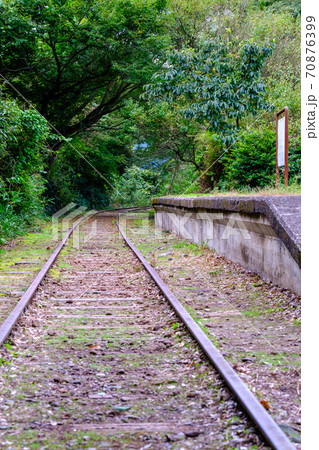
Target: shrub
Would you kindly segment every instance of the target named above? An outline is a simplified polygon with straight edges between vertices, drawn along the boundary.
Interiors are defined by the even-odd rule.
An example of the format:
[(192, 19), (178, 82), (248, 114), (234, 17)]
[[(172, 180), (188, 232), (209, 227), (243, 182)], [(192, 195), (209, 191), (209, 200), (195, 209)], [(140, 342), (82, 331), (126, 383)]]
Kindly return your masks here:
[(151, 170), (143, 169), (133, 165), (127, 169), (123, 175), (117, 179), (114, 186), (115, 188), (112, 196), (111, 201), (115, 207), (142, 206), (150, 205), (150, 199), (158, 192), (157, 181), (157, 174)]
[(289, 184), (294, 183), (301, 184), (301, 142), (300, 135), (296, 136), (289, 137), (289, 142), (288, 161), (289, 173), (288, 171), (289, 179)]
[(44, 119), (34, 110), (21, 109), (16, 102), (1, 96), (0, 91), (0, 136), (1, 140), (0, 147), (0, 244), (23, 232), (32, 224), (37, 221), (38, 217), (44, 215), (44, 205), (43, 194), (45, 187), (45, 182), (43, 176), (44, 161), (48, 152), (45, 141), (48, 136), (48, 128)]
[(258, 130), (244, 135), (242, 139), (235, 144), (227, 155), (223, 159), (225, 166), (225, 179), (229, 188), (256, 187), (263, 187), (272, 183), (275, 179), (275, 165), (276, 143), (276, 132), (267, 129), (262, 131)]

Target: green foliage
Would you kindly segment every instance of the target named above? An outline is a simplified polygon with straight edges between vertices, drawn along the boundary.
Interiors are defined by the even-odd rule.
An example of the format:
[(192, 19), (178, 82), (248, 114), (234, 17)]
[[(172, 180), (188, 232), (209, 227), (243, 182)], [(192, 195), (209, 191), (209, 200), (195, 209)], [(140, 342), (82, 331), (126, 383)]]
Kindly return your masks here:
[(288, 179), (289, 183), (294, 184), (299, 184), (300, 186), (301, 180), (301, 142), (300, 135), (296, 135), (294, 136), (290, 136), (289, 140), (288, 161), (288, 166), (289, 170), (288, 175)]
[(233, 188), (252, 187), (263, 187), (272, 183), (275, 178), (276, 135), (274, 131), (268, 130), (259, 130), (248, 133), (234, 145), (231, 151), (224, 159), (224, 163), (226, 167), (225, 179), (229, 188)]
[[(90, 207), (104, 207), (108, 205), (110, 188), (114, 176), (122, 174), (133, 142), (126, 142), (132, 137), (132, 130), (122, 129), (116, 124), (117, 112), (126, 107), (128, 98), (138, 97), (143, 83), (150, 80), (162, 51), (167, 46), (169, 39), (166, 33), (165, 14), (166, 1), (140, 0), (109, 0), (102, 2), (75, 0), (66, 1), (54, 0), (14, 0), (0, 3), (0, 74), (7, 78), (65, 137), (77, 137), (71, 140), (72, 147), (66, 144), (59, 150), (63, 142), (56, 136), (50, 135), (49, 140), (52, 152), (45, 162), (48, 180), (46, 196), (51, 205), (50, 212), (72, 200)], [(25, 156), (19, 155), (19, 160), (29, 157), (29, 162), (41, 172), (44, 165), (31, 160), (28, 149), (38, 145), (31, 142), (25, 133)], [(12, 90), (11, 95), (17, 96), (17, 92)], [(91, 135), (83, 134), (90, 129)], [(12, 158), (13, 149), (8, 152)]]
[[(225, 141), (230, 142), (237, 132), (239, 136), (245, 136), (246, 130), (254, 121), (254, 127), (267, 135), (267, 130), (275, 130), (275, 111), (287, 105), (289, 109), (289, 183), (300, 182), (300, 19), (291, 9), (294, 2), (276, 1), (261, 5), (254, 1), (245, 2), (237, 0), (230, 4), (218, 1), (213, 1), (201, 6), (197, 1), (172, 0), (177, 16), (176, 21), (180, 23), (179, 34), (181, 44), (177, 47), (178, 51), (166, 63), (154, 86), (150, 87), (151, 94), (171, 98), (175, 113), (183, 112), (190, 123), (195, 120), (201, 124), (198, 128), (193, 127), (191, 134), (195, 145), (194, 153), (200, 156), (204, 166), (201, 170), (200, 185), (202, 191), (210, 190), (214, 186), (226, 187), (231, 185), (229, 179), (225, 180), (225, 172), (228, 164), (232, 164), (232, 159), (221, 159), (225, 149)], [(227, 113), (221, 118), (226, 124), (221, 137), (220, 128), (213, 128), (209, 120), (210, 110), (206, 115), (205, 102), (207, 93), (203, 90), (207, 77), (205, 66), (199, 60), (197, 48), (201, 48), (203, 40), (230, 43), (229, 48), (235, 48), (235, 60), (239, 63), (240, 59), (236, 60), (246, 43), (251, 46), (255, 43), (259, 49), (266, 47), (268, 42), (272, 42), (272, 50), (264, 60), (259, 75), (259, 81), (264, 85), (263, 100), (264, 104), (274, 104), (273, 110), (265, 110), (256, 121), (253, 117), (255, 112), (248, 109), (243, 114), (238, 124), (237, 117), (229, 118)], [(216, 79), (216, 88), (212, 89), (212, 95), (221, 93), (217, 101), (217, 108), (225, 107), (228, 101), (224, 99), (223, 90), (226, 84), (221, 76)], [(269, 179), (268, 167), (266, 163), (265, 174), (262, 167), (257, 167), (258, 173), (262, 174), (261, 183)], [(182, 50), (185, 44), (193, 49)], [(210, 20), (200, 21), (206, 15)], [(186, 192), (192, 192), (192, 185)], [(246, 185), (250, 185), (250, 175)], [(191, 18), (187, 24), (186, 17)], [(237, 100), (234, 95), (231, 100)]]
[(168, 5), (167, 24), (173, 47), (178, 50), (180, 50), (184, 47), (191, 48), (195, 47), (199, 37), (209, 29), (211, 25), (211, 19), (221, 7), (218, 3), (211, 0), (170, 0)]
[(173, 160), (178, 166), (182, 163), (188, 163), (194, 166), (195, 171), (203, 168), (203, 163), (201, 156), (196, 147), (194, 137), (197, 131), (197, 127), (191, 122), (185, 120), (176, 110), (172, 110), (166, 102), (149, 104), (139, 108), (140, 114), (134, 118), (135, 128), (135, 138), (139, 144), (134, 152), (136, 159), (136, 163), (145, 164), (145, 167), (156, 167), (168, 171), (175, 164), (170, 164)]
[(65, 142), (54, 133), (50, 134), (44, 119), (27, 104), (17, 103), (18, 94), (7, 83), (0, 99), (0, 234), (2, 242), (25, 230), (45, 210), (50, 213), (71, 202), (97, 209), (111, 206), (146, 205), (152, 196), (204, 192), (209, 192), (213, 189), (258, 189), (274, 182), (274, 148), (275, 112), (287, 105), (289, 109), (289, 184), (300, 184), (300, 0), (107, 0), (102, 2), (78, 0), (11, 0), (0, 2), (0, 74), (7, 78), (69, 141)]
[(217, 186), (223, 174), (224, 168), (221, 158), (225, 152), (225, 147), (224, 149), (223, 143), (217, 134), (213, 133), (206, 129), (202, 129), (197, 135), (195, 139), (198, 148), (202, 150), (205, 169), (204, 173), (200, 176), (200, 184), (203, 191), (209, 189), (213, 186)]
[(265, 10), (267, 8), (273, 11), (277, 11), (289, 13), (295, 18), (301, 15), (301, 1), (299, 0), (259, 0), (258, 5), (261, 10)]
[[(268, 58), (263, 72), (263, 76), (267, 92), (267, 100), (275, 105), (276, 110), (280, 109), (284, 106), (288, 106), (289, 110), (290, 122), (298, 123), (298, 127), (300, 130), (300, 21), (295, 19), (290, 15), (280, 10), (267, 9), (263, 11), (255, 10), (251, 12), (244, 25), (245, 29), (244, 38), (250, 37), (258, 42), (264, 43), (270, 38), (275, 41), (276, 45), (272, 55)], [(274, 122), (274, 115), (265, 114), (266, 121), (270, 122)]]
[(142, 169), (136, 166), (130, 166), (122, 176), (117, 179), (111, 200), (114, 207), (139, 206), (144, 206), (149, 205), (151, 198), (158, 193), (157, 176), (154, 172), (146, 169)]
[(33, 110), (23, 110), (13, 101), (6, 98), (2, 95), (0, 99), (0, 134), (1, 138), (0, 153), (0, 243), (25, 230), (35, 219), (43, 214), (44, 201), (43, 194), (45, 187), (45, 182), (43, 176), (43, 164), (47, 154), (45, 142), (49, 135), (48, 128), (43, 118)]
[(145, 87), (150, 98), (159, 98), (173, 104), (177, 103), (181, 106), (184, 116), (188, 119), (194, 119), (200, 123), (207, 122), (210, 130), (218, 134), (224, 142), (229, 144), (233, 141), (240, 119), (250, 114), (255, 115), (260, 109), (269, 109), (270, 105), (263, 100), (265, 92), (264, 84), (260, 80), (262, 68), (266, 59), (272, 52), (273, 45), (266, 44), (260, 48), (255, 44), (245, 44), (238, 46), (232, 42), (217, 41), (212, 42), (206, 41), (195, 50), (176, 51), (168, 55), (168, 58), (161, 71), (154, 75), (154, 83)]
[(181, 195), (190, 192), (200, 192), (199, 172), (195, 171), (192, 165), (188, 164), (181, 164), (173, 171), (173, 175), (172, 179), (168, 177), (166, 179), (162, 184), (161, 195)]
[(0, 6), (0, 72), (12, 82), (27, 99), (31, 101), (44, 116), (67, 137), (77, 132), (89, 129), (105, 115), (122, 107), (124, 99), (140, 88), (141, 84), (149, 78), (156, 66), (155, 61), (160, 55), (161, 49), (168, 43), (163, 29), (164, 25), (162, 12), (163, 2), (128, 0), (87, 1), (33, 0), (14, 0)]
[[(93, 135), (73, 139), (70, 143), (63, 144), (59, 150), (50, 171), (48, 178), (48, 182), (47, 197), (53, 199), (50, 208), (50, 212), (59, 209), (69, 202), (73, 201), (79, 204), (90, 208), (101, 209), (109, 206), (109, 199), (115, 177), (121, 173), (124, 169), (126, 161), (129, 156), (129, 148), (126, 142), (124, 142), (120, 133), (105, 133), (97, 132)], [(90, 161), (89, 165), (86, 161)]]

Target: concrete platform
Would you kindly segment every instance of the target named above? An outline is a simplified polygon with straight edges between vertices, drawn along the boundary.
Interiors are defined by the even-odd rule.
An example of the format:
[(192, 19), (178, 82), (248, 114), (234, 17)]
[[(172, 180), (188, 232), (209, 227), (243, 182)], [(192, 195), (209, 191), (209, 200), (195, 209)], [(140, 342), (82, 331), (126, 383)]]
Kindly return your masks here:
[(189, 240), (200, 244), (204, 244), (230, 259), (241, 264), (247, 269), (257, 273), (265, 280), (293, 290), (300, 294), (301, 238), (301, 199), (299, 195), (289, 196), (197, 197), (166, 197), (156, 198), (151, 200), (156, 212), (155, 219), (159, 227), (173, 231)]

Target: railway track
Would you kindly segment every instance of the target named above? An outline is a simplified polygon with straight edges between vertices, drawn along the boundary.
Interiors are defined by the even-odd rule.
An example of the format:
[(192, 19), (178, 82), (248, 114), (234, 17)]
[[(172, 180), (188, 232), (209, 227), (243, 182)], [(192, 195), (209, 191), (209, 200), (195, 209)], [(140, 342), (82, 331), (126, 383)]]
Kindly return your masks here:
[[(60, 254), (53, 257), (56, 263), (36, 292), (35, 284), (24, 295), (20, 304), (0, 329), (0, 336), (3, 341), (9, 337), (11, 341), (1, 349), (3, 397), (0, 406), (0, 433), (3, 448), (23, 448), (37, 445), (44, 448), (155, 448), (190, 448), (195, 449), (266, 448), (266, 442), (274, 448), (286, 449), (295, 448), (240, 381), (163, 283), (158, 276), (121, 232), (131, 251), (119, 236), (115, 222), (117, 212), (105, 212), (79, 225), (82, 238), (90, 232), (92, 221), (96, 222), (96, 235), (76, 250), (66, 238)], [(238, 406), (234, 393), (250, 416), (250, 421)], [(33, 296), (34, 300), (26, 315), (20, 315)], [(214, 370), (207, 358), (217, 367), (222, 376)], [(190, 337), (185, 325), (195, 338), (198, 344)], [(39, 281), (45, 276), (42, 271)], [(14, 332), (9, 336), (14, 325)]]

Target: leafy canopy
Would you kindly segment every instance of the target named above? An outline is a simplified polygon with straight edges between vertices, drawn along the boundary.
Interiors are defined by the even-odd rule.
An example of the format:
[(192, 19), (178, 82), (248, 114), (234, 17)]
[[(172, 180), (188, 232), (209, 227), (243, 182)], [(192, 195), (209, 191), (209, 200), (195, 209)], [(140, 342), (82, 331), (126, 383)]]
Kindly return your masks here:
[(154, 71), (156, 60), (168, 42), (164, 31), (163, 1), (153, 2), (149, 0), (107, 0), (100, 2), (93, 0), (14, 0), (6, 4), (0, 4), (0, 73), (12, 82), (27, 99), (31, 101), (44, 116), (66, 136), (89, 129), (104, 116), (122, 107), (123, 100), (139, 89)]
[(201, 44), (198, 49), (193, 49), (178, 51), (169, 54), (167, 60), (161, 70), (153, 76), (153, 84), (146, 85), (146, 91), (149, 97), (160, 99), (180, 108), (185, 118), (208, 124), (210, 130), (218, 134), (224, 143), (231, 143), (239, 124), (239, 120), (249, 114), (255, 115), (260, 109), (269, 109), (270, 105), (264, 101), (265, 88), (261, 78), (263, 65), (267, 57), (271, 54), (273, 46), (268, 44), (260, 47), (255, 44), (245, 44), (239, 47), (233, 42), (214, 41)]

